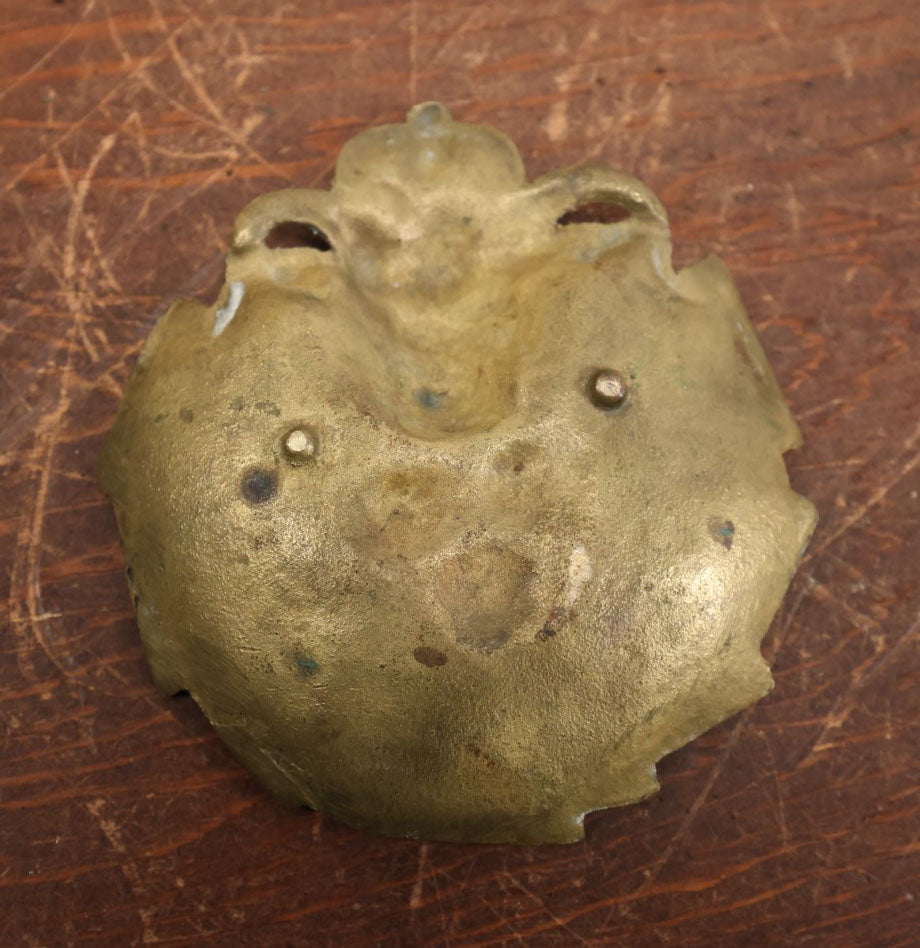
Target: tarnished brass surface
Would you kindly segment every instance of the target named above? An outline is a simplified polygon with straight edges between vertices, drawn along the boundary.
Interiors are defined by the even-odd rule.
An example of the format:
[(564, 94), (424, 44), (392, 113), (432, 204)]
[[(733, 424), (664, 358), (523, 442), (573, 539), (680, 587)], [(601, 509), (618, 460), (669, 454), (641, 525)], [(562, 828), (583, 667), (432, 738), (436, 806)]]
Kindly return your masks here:
[[(564, 842), (580, 839), (586, 811), (637, 801), (656, 789), (655, 761), (766, 693), (772, 678), (758, 648), (815, 522), (814, 507), (790, 489), (782, 457), (800, 438), (727, 272), (714, 257), (674, 274), (665, 211), (643, 184), (597, 166), (553, 173), (529, 184), (513, 144), (495, 130), (454, 122), (439, 104), (416, 106), (405, 124), (372, 128), (344, 147), (331, 192), (288, 189), (253, 200), (237, 220), (223, 293), (213, 308), (180, 301), (158, 322), (141, 355), (104, 452), (102, 482), (116, 507), (142, 636), (156, 681), (166, 693), (187, 688), (235, 753), (278, 795), (383, 833), (475, 841)], [(567, 212), (597, 203), (622, 207), (629, 216), (611, 223), (580, 223)]]

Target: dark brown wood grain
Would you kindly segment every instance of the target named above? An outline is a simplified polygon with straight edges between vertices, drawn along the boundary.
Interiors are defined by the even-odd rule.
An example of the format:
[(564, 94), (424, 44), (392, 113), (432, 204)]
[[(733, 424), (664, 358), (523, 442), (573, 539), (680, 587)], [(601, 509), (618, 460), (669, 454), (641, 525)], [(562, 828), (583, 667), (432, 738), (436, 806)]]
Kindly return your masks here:
[[(500, 3), (283, 2), (279, 0), (0, 0), (0, 497), (0, 945), (354, 945), (409, 946), (732, 945), (909, 946), (920, 940), (920, 107), (920, 18), (914, 4), (890, 0), (676, 0), (506, 0)], [(731, 268), (806, 440), (788, 459), (792, 482), (820, 508), (820, 528), (764, 645), (778, 682), (771, 696), (661, 762), (662, 791), (646, 803), (589, 817), (584, 844), (532, 849), (434, 844), (374, 838), (272, 800), (228, 754), (190, 700), (162, 698), (152, 686), (133, 621), (114, 519), (94, 480), (99, 450), (139, 347), (166, 301), (181, 295), (214, 300), (233, 216), (253, 195), (287, 184), (326, 186), (341, 143), (367, 124), (398, 120), (413, 101), (440, 98), (461, 118), (498, 124), (519, 143), (531, 174), (590, 159), (643, 177), (670, 209), (679, 264), (716, 251)]]

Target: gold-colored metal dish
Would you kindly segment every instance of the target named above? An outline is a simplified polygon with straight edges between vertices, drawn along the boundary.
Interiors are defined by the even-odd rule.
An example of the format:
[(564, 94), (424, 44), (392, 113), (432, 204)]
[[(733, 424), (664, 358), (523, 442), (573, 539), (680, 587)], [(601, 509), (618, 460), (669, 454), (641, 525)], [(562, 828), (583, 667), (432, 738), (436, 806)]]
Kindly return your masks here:
[[(468, 841), (565, 842), (581, 838), (586, 811), (633, 802), (656, 790), (655, 761), (766, 693), (772, 679), (758, 648), (815, 522), (813, 505), (790, 489), (782, 457), (800, 438), (726, 269), (713, 257), (675, 274), (665, 213), (655, 195), (627, 175), (596, 167), (561, 171), (528, 183), (515, 146), (496, 130), (455, 122), (441, 105), (430, 102), (412, 109), (405, 124), (370, 128), (344, 146), (331, 192), (287, 189), (254, 200), (237, 220), (224, 289), (214, 307), (180, 301), (157, 323), (138, 362), (104, 452), (102, 482), (117, 510), (142, 638), (158, 685), (168, 694), (187, 688), (237, 756), (281, 797), (383, 833)], [(599, 205), (619, 211), (611, 223), (579, 222)]]

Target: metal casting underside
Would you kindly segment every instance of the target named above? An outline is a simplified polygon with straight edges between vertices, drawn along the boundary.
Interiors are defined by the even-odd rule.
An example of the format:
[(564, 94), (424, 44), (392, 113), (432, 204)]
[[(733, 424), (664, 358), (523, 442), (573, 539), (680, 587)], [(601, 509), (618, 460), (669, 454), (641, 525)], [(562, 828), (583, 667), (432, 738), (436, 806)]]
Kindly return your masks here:
[(674, 274), (666, 216), (657, 198), (632, 177), (598, 167), (560, 171), (528, 183), (516, 147), (496, 130), (454, 122), (443, 107), (430, 102), (412, 109), (405, 124), (371, 128), (345, 145), (331, 192), (289, 189), (255, 199), (237, 220), (223, 291), (214, 307), (180, 301), (158, 322), (143, 350), (104, 452), (102, 482), (117, 511), (141, 633), (157, 683), (166, 693), (188, 690), (238, 757), (281, 797), (383, 833), (468, 841), (565, 842), (580, 839), (585, 812), (640, 800), (656, 789), (655, 761), (763, 695), (773, 684), (759, 646), (816, 520), (813, 505), (790, 489), (782, 457), (800, 438), (728, 274), (714, 257)]

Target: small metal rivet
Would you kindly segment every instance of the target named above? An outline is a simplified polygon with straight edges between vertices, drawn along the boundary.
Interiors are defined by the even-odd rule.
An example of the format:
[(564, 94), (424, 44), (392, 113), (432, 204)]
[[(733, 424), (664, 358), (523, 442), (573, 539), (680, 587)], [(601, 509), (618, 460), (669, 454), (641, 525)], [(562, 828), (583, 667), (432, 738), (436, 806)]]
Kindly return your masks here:
[(589, 387), (589, 391), (592, 402), (598, 407), (607, 408), (617, 407), (625, 400), (628, 389), (628, 383), (623, 374), (616, 370), (610, 369), (602, 369), (593, 375)]
[(283, 438), (283, 446), (286, 456), (293, 461), (305, 461), (315, 457), (317, 450), (317, 443), (315, 437), (310, 431), (298, 427), (289, 431)]

